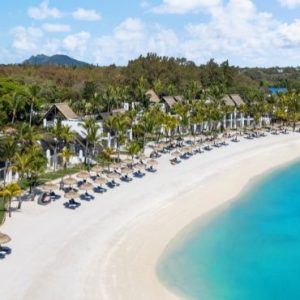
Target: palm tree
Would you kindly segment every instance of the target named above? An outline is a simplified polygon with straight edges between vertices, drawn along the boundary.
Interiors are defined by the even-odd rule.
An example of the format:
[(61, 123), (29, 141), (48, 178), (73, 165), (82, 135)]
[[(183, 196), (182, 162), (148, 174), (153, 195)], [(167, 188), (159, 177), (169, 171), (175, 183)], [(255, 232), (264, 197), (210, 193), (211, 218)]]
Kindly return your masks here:
[(40, 146), (34, 145), (27, 148), (22, 152), (16, 154), (14, 162), (12, 168), (13, 170), (17, 171), (21, 179), (25, 179), (28, 181), (30, 189), (31, 194), (33, 188), (37, 182), (41, 174), (45, 172), (47, 165), (47, 159), (43, 150)]
[(126, 148), (126, 151), (131, 157), (133, 163), (134, 156), (139, 154), (141, 150), (141, 148), (138, 142), (137, 141), (133, 141), (129, 143)]
[(179, 134), (181, 135), (183, 132), (186, 133), (186, 131), (189, 127), (190, 121), (190, 114), (191, 108), (189, 104), (181, 103), (176, 103), (172, 108), (172, 110), (175, 114), (179, 116), (180, 124)]
[(124, 114), (118, 113), (118, 114), (111, 116), (106, 120), (105, 125), (106, 128), (110, 128), (115, 134), (115, 137), (117, 145), (118, 161), (120, 160), (120, 148), (122, 144), (126, 141), (126, 132), (129, 127), (130, 121), (126, 114)]
[[(16, 183), (10, 183), (6, 185), (0, 190), (0, 195), (2, 198), (3, 196), (5, 200), (4, 201), (8, 203), (8, 207), (9, 217), (11, 217), (11, 204), (12, 200), (14, 197), (18, 197), (21, 193), (22, 192), (20, 186)], [(20, 204), (19, 205), (20, 207)]]
[(88, 168), (90, 165), (90, 154), (95, 155), (95, 148), (97, 143), (99, 143), (101, 136), (99, 133), (100, 126), (98, 125), (94, 119), (90, 118), (86, 118), (82, 124), (81, 125), (85, 131), (85, 164), (88, 164)]
[(5, 161), (4, 174), (4, 186), (6, 183), (6, 179), (9, 168), (14, 159), (15, 156), (17, 152), (17, 144), (16, 142), (13, 138), (9, 137), (4, 137), (0, 139), (0, 156), (2, 161)]
[(9, 115), (11, 115), (11, 124), (14, 124), (18, 113), (19, 112), (24, 109), (24, 103), (25, 105), (24, 96), (16, 92), (14, 92), (11, 94), (6, 95), (5, 100), (4, 98), (7, 107), (9, 108)]
[(34, 145), (40, 140), (42, 136), (38, 129), (34, 126), (30, 126), (30, 125), (26, 123), (22, 123), (21, 125), (17, 127), (16, 135), (15, 136), (16, 140), (21, 146), (21, 150), (24, 150), (26, 147)]
[(112, 148), (108, 147), (104, 149), (99, 155), (99, 159), (100, 163), (102, 163), (103, 166), (107, 164), (110, 169), (110, 164), (112, 159), (111, 158), (114, 153), (114, 150)]
[(171, 116), (166, 114), (164, 118), (163, 125), (165, 129), (166, 137), (166, 139), (170, 138), (172, 140), (169, 142), (172, 142), (173, 137), (176, 127), (177, 129), (178, 123), (179, 123), (177, 118), (175, 116)]
[(64, 147), (62, 151), (59, 155), (62, 157), (63, 163), (63, 168), (66, 169), (71, 157), (72, 157), (73, 154), (71, 150), (66, 147)]
[(40, 90), (40, 87), (36, 84), (29, 86), (27, 90), (27, 94), (28, 102), (30, 106), (30, 110), (29, 125), (30, 126), (32, 125), (32, 121), (33, 113), (34, 106), (36, 106), (38, 102), (38, 94)]

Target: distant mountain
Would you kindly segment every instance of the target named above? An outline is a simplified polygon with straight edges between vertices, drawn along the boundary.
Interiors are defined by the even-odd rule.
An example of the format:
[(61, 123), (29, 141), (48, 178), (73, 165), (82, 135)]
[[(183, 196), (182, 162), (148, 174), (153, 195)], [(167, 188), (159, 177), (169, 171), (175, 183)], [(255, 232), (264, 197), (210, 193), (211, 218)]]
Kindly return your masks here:
[(40, 55), (32, 56), (28, 59), (23, 62), (23, 64), (30, 65), (54, 65), (73, 66), (77, 66), (79, 67), (88, 66), (89, 64), (85, 62), (79, 61), (70, 57), (66, 55), (62, 55), (58, 54), (52, 56), (48, 56), (41, 54)]

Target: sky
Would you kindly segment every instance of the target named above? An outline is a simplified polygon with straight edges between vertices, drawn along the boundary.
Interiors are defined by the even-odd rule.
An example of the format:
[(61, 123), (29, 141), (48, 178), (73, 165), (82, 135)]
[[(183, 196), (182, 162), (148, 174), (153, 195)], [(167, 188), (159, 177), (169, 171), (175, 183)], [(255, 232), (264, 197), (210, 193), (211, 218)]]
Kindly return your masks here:
[(163, 56), (184, 57), (198, 64), (205, 63), (213, 57), (218, 63), (227, 60), (233, 65), (254, 67), (285, 66), (300, 66), (300, 0), (84, 0), (10, 0), (1, 2), (0, 19), (0, 63), (4, 64), (21, 62), (32, 55), (41, 54), (51, 55), (56, 54), (65, 54), (80, 60), (99, 65), (127, 65), (128, 61), (151, 52)]

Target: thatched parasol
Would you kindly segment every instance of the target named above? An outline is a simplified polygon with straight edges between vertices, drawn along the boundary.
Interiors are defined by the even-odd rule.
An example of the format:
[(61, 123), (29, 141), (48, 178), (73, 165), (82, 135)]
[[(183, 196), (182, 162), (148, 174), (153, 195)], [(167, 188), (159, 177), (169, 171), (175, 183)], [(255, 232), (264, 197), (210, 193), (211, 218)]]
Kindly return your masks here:
[(75, 176), (80, 179), (85, 179), (89, 178), (90, 175), (88, 171), (82, 171), (80, 172)]
[(93, 188), (93, 187), (92, 183), (88, 182), (87, 182), (83, 184), (79, 187), (81, 191), (82, 190), (87, 191), (89, 190), (92, 190)]
[(145, 170), (146, 166), (147, 165), (141, 164), (136, 164), (134, 167), (135, 169), (140, 170)]
[(107, 181), (107, 179), (101, 177), (97, 177), (99, 178), (96, 178), (94, 182), (99, 185), (102, 185), (106, 183)]
[(50, 191), (50, 192), (57, 189), (57, 185), (52, 183), (47, 183), (43, 185), (42, 188), (42, 189), (46, 191)]
[(171, 153), (171, 155), (175, 157), (179, 157), (181, 154), (181, 152), (177, 150)]
[(112, 173), (108, 173), (107, 176), (109, 179), (119, 179), (120, 177), (120, 175), (114, 172), (110, 172)]
[(129, 167), (125, 167), (121, 169), (121, 172), (125, 174), (131, 174), (132, 173), (132, 169), (128, 168)]
[(77, 183), (76, 179), (72, 177), (68, 177), (65, 179), (63, 179), (64, 184), (68, 185), (72, 185)]
[(91, 170), (91, 171), (95, 173), (99, 173), (103, 171), (103, 167), (100, 165), (96, 165), (92, 167)]
[(144, 154), (140, 154), (139, 157), (140, 160), (146, 160), (147, 158), (148, 157)]
[(154, 159), (152, 159), (148, 161), (147, 164), (151, 165), (152, 166), (158, 165), (158, 161)]
[(74, 191), (71, 191), (67, 193), (63, 196), (67, 199), (72, 199), (79, 198), (79, 196), (78, 192)]
[(0, 244), (5, 244), (11, 241), (11, 238), (7, 235), (3, 233), (0, 233)]
[(120, 168), (120, 164), (118, 163), (113, 163), (109, 165), (111, 166), (110, 167), (114, 169), (116, 169)]
[(123, 159), (125, 160), (121, 161), (121, 163), (125, 164), (129, 165), (127, 164), (132, 164), (132, 160), (130, 159)]

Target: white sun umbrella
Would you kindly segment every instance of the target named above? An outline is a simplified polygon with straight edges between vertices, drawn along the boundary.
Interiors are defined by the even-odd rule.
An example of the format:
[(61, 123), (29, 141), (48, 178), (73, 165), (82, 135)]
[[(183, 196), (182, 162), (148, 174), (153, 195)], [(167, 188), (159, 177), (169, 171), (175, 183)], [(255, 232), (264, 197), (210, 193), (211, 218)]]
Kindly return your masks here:
[(80, 197), (78, 196), (80, 196), (78, 192), (74, 191), (69, 191), (71, 192), (65, 193), (64, 197), (67, 199), (75, 199)]

